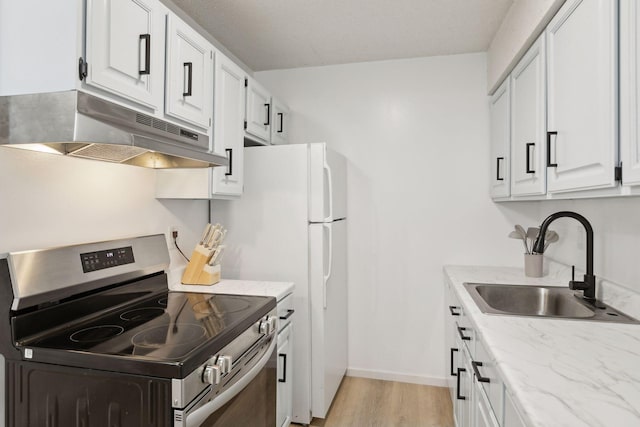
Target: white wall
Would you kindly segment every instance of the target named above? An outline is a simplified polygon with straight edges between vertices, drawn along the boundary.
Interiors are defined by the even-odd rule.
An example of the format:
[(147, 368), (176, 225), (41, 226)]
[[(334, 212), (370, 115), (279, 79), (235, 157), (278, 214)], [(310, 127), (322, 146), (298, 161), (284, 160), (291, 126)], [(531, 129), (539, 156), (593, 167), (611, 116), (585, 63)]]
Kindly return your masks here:
[[(159, 201), (154, 198), (155, 188), (155, 172), (150, 169), (32, 152), (0, 146), (0, 253), (128, 237), (147, 234), (166, 233), (170, 225), (178, 226), (179, 234), (178, 242), (183, 250), (190, 252), (208, 218), (208, 205), (206, 201), (183, 201), (167, 200)], [(174, 264), (182, 262), (173, 248), (170, 252)]]
[(348, 179), (349, 264), (349, 365), (352, 374), (438, 384), (444, 376), (443, 305), (442, 266), (448, 263), (521, 265), (521, 253), (517, 242), (506, 237), (515, 222), (527, 222), (520, 217), (528, 212), (492, 203), (489, 198), (488, 104), (486, 94), (486, 63), (484, 53), (264, 72), (256, 73), (256, 78), (289, 104), (293, 112), (291, 140), (301, 142), (327, 141), (329, 146), (345, 155), (350, 163)]
[[(539, 202), (539, 210), (538, 221), (540, 222), (551, 213), (563, 210), (574, 211), (583, 215), (590, 221), (594, 230), (594, 274), (599, 278), (604, 278), (640, 293), (640, 197), (628, 197), (626, 198), (608, 198), (585, 200), (547, 201)], [(548, 257), (568, 265), (575, 265), (577, 269), (585, 270), (585, 234), (583, 226), (572, 218), (556, 220), (550, 228), (556, 230), (560, 236), (559, 242), (550, 246), (546, 253)], [(514, 206), (515, 211), (521, 211), (526, 208)]]

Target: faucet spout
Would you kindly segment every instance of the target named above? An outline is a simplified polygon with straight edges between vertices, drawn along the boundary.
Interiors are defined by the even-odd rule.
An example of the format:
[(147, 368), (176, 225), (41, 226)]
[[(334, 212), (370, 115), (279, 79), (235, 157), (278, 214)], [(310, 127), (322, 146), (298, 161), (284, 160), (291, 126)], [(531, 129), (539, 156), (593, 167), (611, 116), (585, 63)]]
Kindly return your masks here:
[(533, 252), (540, 253), (544, 253), (545, 235), (550, 224), (558, 218), (567, 217), (575, 219), (581, 223), (584, 227), (586, 232), (586, 273), (582, 282), (576, 281), (572, 279), (569, 283), (569, 287), (572, 289), (584, 290), (584, 299), (595, 300), (595, 290), (596, 292), (595, 277), (593, 274), (593, 228), (587, 219), (583, 216), (577, 213), (569, 211), (561, 211), (552, 214), (545, 219), (541, 225), (538, 236), (533, 246)]

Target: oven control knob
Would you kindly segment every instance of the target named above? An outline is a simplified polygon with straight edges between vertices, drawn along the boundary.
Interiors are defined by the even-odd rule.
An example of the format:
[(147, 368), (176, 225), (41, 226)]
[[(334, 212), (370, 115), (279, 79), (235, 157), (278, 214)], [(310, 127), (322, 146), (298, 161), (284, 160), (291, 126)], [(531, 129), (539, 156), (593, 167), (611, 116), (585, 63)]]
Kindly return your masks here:
[(232, 357), (223, 355), (217, 358), (216, 365), (218, 366), (220, 374), (224, 375), (230, 372), (232, 367)]
[(261, 321), (259, 325), (259, 333), (261, 333), (267, 335), (270, 333), (271, 329), (271, 324), (268, 319), (265, 320)]
[(266, 319), (260, 322), (259, 327), (259, 332), (268, 335), (277, 330), (277, 318), (275, 317), (267, 317)]
[(216, 386), (220, 381), (220, 377), (221, 375), (219, 367), (215, 365), (207, 365), (203, 371), (203, 375), (202, 382)]

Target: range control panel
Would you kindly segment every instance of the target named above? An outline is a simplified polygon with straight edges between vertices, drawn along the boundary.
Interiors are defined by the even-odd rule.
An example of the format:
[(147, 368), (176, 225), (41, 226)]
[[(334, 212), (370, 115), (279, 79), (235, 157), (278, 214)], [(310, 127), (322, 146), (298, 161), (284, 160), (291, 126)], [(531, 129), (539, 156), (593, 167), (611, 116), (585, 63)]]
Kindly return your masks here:
[(83, 272), (86, 273), (113, 267), (133, 263), (135, 262), (132, 246), (126, 247), (80, 254)]

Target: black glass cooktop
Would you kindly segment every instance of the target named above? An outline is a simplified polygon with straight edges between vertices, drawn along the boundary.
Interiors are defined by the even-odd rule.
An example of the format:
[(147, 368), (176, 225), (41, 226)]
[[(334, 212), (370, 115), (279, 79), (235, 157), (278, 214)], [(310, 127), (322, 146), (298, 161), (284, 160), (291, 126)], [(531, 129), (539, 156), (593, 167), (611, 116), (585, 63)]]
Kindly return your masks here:
[(78, 294), (72, 298), (32, 310), (16, 313), (11, 319), (13, 339), (24, 360), (70, 366), (168, 378), (183, 378), (218, 352), (235, 338), (271, 312), (275, 314), (276, 300), (271, 297), (208, 294), (167, 291), (166, 274), (160, 274), (86, 294)]
[(201, 294), (197, 293), (166, 292), (151, 298), (101, 315), (94, 319), (57, 330), (28, 343), (29, 347), (69, 350), (111, 355), (132, 356), (160, 361), (180, 361), (203, 345), (210, 342), (227, 329), (234, 328), (267, 302), (264, 297)]

